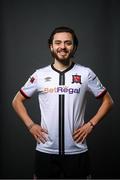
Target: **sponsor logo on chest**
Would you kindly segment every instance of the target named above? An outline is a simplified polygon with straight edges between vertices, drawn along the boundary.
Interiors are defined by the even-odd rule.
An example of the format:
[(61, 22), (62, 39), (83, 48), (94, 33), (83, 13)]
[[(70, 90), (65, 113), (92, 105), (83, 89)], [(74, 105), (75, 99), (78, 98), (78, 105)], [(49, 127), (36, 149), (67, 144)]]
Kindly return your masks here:
[(76, 75), (72, 75), (68, 82), (65, 83), (65, 85), (61, 85), (55, 86), (53, 85), (57, 83), (53, 81), (55, 80), (53, 80), (54, 78), (48, 76), (44, 78), (45, 85), (42, 90), (43, 93), (51, 93), (66, 94), (79, 94), (80, 92), (80, 85), (82, 84), (81, 79), (81, 75), (80, 75), (74, 74)]

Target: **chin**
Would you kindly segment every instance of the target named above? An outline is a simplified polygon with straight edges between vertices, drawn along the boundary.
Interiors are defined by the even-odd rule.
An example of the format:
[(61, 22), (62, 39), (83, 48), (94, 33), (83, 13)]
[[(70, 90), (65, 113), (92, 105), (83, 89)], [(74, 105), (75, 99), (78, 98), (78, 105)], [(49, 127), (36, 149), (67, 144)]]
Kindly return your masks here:
[(72, 57), (72, 54), (67, 55), (69, 56), (64, 57), (60, 56), (57, 54), (53, 52), (51, 52), (51, 53), (53, 57), (54, 58), (58, 61), (62, 63), (68, 63), (69, 62), (71, 57)]
[(60, 56), (56, 56), (56, 59), (60, 61), (68, 61), (69, 60), (71, 56), (62, 57)]
[(62, 64), (67, 65), (70, 63), (70, 58), (66, 58), (65, 60), (65, 58), (63, 59), (57, 58), (56, 60)]

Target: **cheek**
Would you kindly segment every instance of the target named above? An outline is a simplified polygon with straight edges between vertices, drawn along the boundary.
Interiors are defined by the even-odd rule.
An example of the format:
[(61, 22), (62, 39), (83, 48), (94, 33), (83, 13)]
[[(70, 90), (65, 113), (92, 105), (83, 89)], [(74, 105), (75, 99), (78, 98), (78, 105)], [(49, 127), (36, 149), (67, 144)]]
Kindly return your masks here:
[(56, 53), (57, 53), (62, 49), (59, 47), (57, 48), (51, 48), (51, 52)]
[(56, 49), (57, 52), (60, 52), (61, 50), (60, 46), (59, 48)]

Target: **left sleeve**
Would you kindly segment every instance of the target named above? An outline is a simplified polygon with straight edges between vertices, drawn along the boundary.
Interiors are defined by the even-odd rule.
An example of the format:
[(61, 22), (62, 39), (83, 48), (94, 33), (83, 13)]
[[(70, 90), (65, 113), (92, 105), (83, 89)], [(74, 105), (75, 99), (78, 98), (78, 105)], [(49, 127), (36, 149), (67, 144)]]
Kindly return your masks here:
[(94, 72), (90, 69), (89, 68), (88, 81), (88, 89), (96, 98), (100, 98), (100, 97), (104, 96), (104, 94), (108, 91), (106, 89), (102, 84), (99, 79)]

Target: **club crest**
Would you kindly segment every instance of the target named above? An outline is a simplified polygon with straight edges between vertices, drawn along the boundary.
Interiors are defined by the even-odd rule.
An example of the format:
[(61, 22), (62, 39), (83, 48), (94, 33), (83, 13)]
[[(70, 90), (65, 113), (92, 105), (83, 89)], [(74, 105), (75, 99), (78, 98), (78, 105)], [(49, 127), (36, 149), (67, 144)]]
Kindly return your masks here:
[(35, 80), (35, 78), (33, 77), (32, 78), (31, 76), (30, 81), (32, 84)]
[(72, 75), (72, 83), (78, 83), (82, 84), (81, 81), (81, 75)]

